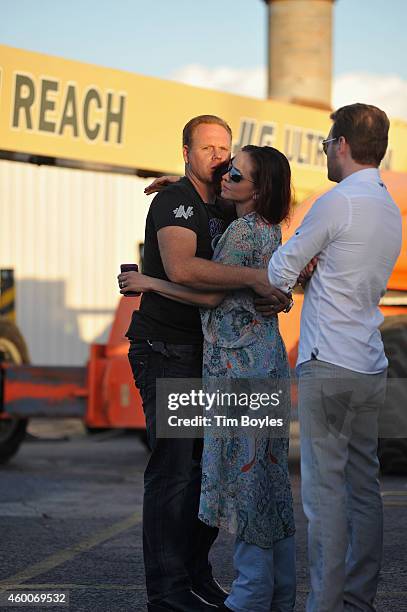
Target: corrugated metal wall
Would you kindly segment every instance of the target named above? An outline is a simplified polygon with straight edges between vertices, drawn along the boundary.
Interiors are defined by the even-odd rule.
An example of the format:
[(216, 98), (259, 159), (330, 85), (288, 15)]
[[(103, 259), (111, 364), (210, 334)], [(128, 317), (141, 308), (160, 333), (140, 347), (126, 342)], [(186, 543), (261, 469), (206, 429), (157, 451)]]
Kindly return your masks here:
[(14, 268), (16, 281), (17, 322), (27, 342), (32, 362), (36, 364), (61, 365), (83, 365), (88, 357), (88, 342), (105, 342), (119, 297), (116, 280), (120, 263), (138, 261), (138, 244), (144, 240), (144, 223), (150, 200), (143, 193), (144, 186), (151, 181), (137, 177), (34, 165), (16, 162), (0, 161), (0, 268)]

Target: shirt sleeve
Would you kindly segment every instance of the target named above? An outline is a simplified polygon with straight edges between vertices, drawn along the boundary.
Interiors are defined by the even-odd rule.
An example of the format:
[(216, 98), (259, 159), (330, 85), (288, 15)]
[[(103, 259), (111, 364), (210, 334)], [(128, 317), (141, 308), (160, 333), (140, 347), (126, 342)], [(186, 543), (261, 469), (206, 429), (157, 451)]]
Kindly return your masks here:
[(268, 271), (269, 280), (271, 284), (285, 292), (290, 291), (295, 285), (301, 271), (312, 258), (320, 253), (349, 225), (350, 217), (350, 207), (348, 198), (340, 193), (330, 191), (317, 200), (304, 218), (302, 223), (290, 240), (276, 251), (269, 262)]
[(193, 230), (198, 235), (199, 215), (197, 203), (189, 199), (185, 192), (179, 189), (172, 188), (164, 190), (156, 195), (151, 205), (150, 210), (156, 231), (168, 226), (175, 226), (182, 227)]
[(227, 265), (250, 266), (253, 260), (254, 246), (255, 248), (253, 232), (248, 223), (243, 219), (237, 219), (230, 224), (219, 241), (215, 249), (213, 257), (213, 261)]

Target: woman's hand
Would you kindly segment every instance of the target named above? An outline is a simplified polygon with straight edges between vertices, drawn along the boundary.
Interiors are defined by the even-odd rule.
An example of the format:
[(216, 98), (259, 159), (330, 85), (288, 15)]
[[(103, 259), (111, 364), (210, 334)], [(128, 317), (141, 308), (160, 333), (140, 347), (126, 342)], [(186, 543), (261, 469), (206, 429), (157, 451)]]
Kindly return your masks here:
[(128, 271), (130, 272), (125, 272), (118, 275), (118, 282), (121, 294), (125, 294), (129, 292), (139, 293), (137, 294), (148, 292), (153, 290), (152, 286), (153, 282), (152, 278), (146, 275), (133, 271)]
[(171, 184), (179, 181), (181, 177), (173, 175), (165, 175), (157, 178), (144, 189), (144, 194), (149, 195), (161, 191), (162, 189)]

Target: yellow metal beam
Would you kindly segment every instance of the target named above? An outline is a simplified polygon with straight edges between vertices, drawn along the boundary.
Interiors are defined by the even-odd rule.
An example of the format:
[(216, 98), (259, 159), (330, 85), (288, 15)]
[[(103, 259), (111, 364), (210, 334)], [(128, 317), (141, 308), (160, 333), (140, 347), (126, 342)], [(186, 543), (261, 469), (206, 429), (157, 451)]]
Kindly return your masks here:
[[(0, 45), (0, 120), (1, 146), (3, 150), (57, 158), (157, 172), (184, 173), (180, 140), (183, 125), (193, 116), (208, 113), (222, 116), (230, 123), (235, 137), (234, 148), (247, 143), (273, 145), (285, 152), (292, 165), (294, 186), (299, 200), (309, 193), (327, 185), (325, 163), (320, 143), (329, 131), (330, 123), (329, 112), (309, 107), (269, 100), (262, 100), (209, 90), (22, 50)], [(394, 121), (391, 128), (389, 154), (386, 164), (389, 169), (407, 172), (407, 123)]]

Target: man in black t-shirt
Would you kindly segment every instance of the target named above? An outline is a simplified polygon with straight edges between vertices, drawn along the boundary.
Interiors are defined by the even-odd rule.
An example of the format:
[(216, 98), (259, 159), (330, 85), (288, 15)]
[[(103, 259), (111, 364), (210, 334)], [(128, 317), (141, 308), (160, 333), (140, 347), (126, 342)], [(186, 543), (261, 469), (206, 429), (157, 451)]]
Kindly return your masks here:
[[(143, 273), (152, 277), (169, 280), (161, 255), (158, 234), (164, 228), (184, 228), (193, 232), (196, 243), (195, 257), (211, 260), (215, 244), (226, 228), (230, 221), (236, 218), (234, 206), (228, 206), (215, 198), (213, 203), (205, 203), (189, 178), (183, 177), (180, 181), (167, 187), (155, 197), (150, 207), (146, 222), (144, 248)], [(139, 311), (134, 312), (128, 334), (129, 338), (152, 340), (182, 344), (202, 344), (202, 333), (200, 316), (198, 307), (179, 303), (153, 292), (143, 294)]]
[[(149, 611), (206, 612), (216, 609), (213, 605), (221, 605), (227, 595), (213, 578), (208, 553), (219, 531), (203, 523), (198, 518), (201, 478), (202, 439), (165, 439), (156, 437), (156, 386), (156, 378), (200, 378), (202, 369), (202, 330), (198, 308), (176, 302), (154, 293), (145, 293), (142, 298), (139, 311), (134, 312), (127, 335), (131, 342), (129, 357), (136, 384), (141, 394), (151, 455), (145, 474), (143, 517), (143, 546)], [(250, 269), (223, 265), (210, 261), (216, 241), (235, 216), (235, 211), (216, 198), (216, 172), (229, 161), (231, 149), (231, 129), (221, 118), (205, 114), (186, 123), (183, 133), (183, 152), (185, 164), (185, 177), (166, 188), (154, 198), (147, 216), (144, 249), (144, 274), (201, 289), (221, 291), (253, 286), (257, 279)]]

